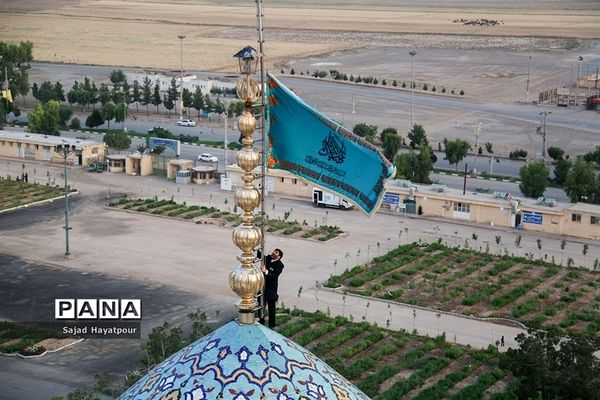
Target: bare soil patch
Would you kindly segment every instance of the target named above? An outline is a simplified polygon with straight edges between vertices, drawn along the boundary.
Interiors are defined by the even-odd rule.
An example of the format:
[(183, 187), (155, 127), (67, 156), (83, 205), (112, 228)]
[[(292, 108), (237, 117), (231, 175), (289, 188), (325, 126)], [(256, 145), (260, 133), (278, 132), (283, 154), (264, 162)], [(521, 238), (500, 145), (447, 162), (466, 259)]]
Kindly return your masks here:
[[(114, 0), (84, 1), (49, 0), (19, 2), (10, 0), (1, 6), (5, 23), (0, 29), (3, 39), (10, 42), (29, 40), (35, 42), (34, 57), (38, 60), (71, 63), (172, 69), (179, 66), (179, 47), (178, 34), (185, 33), (185, 62), (188, 69), (234, 71), (236, 65), (230, 57), (241, 47), (256, 40), (254, 4), (236, 1), (216, 5), (205, 2), (188, 1), (175, 4), (149, 1), (118, 1)], [(405, 46), (394, 34), (412, 34), (490, 37), (534, 36), (539, 37), (600, 38), (600, 11), (595, 3), (579, 2), (580, 8), (551, 3), (546, 7), (530, 4), (515, 4), (515, 8), (532, 8), (526, 12), (518, 12), (504, 7), (490, 8), (465, 8), (465, 3), (458, 2), (444, 7), (424, 4), (416, 8), (393, 2), (383, 2), (373, 5), (332, 2), (297, 2), (267, 6), (264, 11), (267, 61), (271, 67), (287, 60), (354, 48), (386, 45)], [(470, 19), (489, 18), (502, 22), (495, 26), (468, 26), (454, 21), (461, 18)]]

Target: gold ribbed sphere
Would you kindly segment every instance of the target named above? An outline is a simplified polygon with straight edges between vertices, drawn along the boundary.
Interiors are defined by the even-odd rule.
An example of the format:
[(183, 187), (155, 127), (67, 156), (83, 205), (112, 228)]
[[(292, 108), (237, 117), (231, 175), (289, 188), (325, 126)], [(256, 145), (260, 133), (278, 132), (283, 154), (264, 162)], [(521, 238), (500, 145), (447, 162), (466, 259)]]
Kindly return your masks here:
[(257, 151), (253, 149), (249, 150), (244, 149), (238, 152), (236, 156), (236, 164), (246, 172), (250, 172), (258, 166), (260, 162), (260, 156)]
[(251, 212), (252, 210), (260, 205), (260, 199), (261, 201), (260, 193), (255, 187), (247, 188), (242, 186), (237, 188), (234, 195), (235, 202), (243, 211), (247, 212)]
[(262, 273), (254, 266), (248, 267), (239, 264), (229, 275), (229, 283), (230, 287), (241, 299), (238, 306), (241, 310), (252, 310), (257, 307), (257, 303), (254, 297), (263, 286), (264, 282), (264, 278)]
[(259, 83), (254, 80), (255, 79), (245, 79), (239, 81), (236, 87), (236, 92), (239, 98), (246, 102), (254, 103), (260, 95), (260, 87)]
[(262, 238), (262, 234), (260, 228), (255, 226), (249, 226), (245, 224), (241, 224), (235, 228), (232, 234), (234, 244), (244, 252), (252, 252), (261, 242)]
[(255, 131), (256, 127), (256, 119), (249, 110), (245, 110), (238, 118), (238, 128), (241, 134), (245, 136), (251, 135)]

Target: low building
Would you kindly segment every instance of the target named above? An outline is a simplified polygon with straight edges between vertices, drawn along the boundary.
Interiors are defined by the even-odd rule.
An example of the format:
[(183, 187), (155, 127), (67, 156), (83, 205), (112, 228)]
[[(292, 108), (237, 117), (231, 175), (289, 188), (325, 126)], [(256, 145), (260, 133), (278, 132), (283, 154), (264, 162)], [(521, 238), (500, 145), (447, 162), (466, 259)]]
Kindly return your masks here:
[[(571, 236), (596, 240), (600, 240), (600, 205), (581, 203), (561, 203), (548, 198), (532, 199), (513, 198), (510, 194), (502, 192), (488, 193), (467, 192), (463, 195), (461, 190), (448, 188), (443, 185), (417, 185), (407, 181), (397, 180), (389, 180), (384, 187), (386, 191), (381, 205), (381, 209), (400, 214), (410, 214), (464, 221), (492, 226), (509, 227), (537, 232)], [(266, 181), (267, 192), (296, 196), (312, 200), (312, 185), (286, 171), (270, 169), (267, 174)], [(241, 185), (242, 170), (237, 165), (228, 165), (226, 169), (228, 177), (221, 180), (221, 189), (232, 190)], [(260, 174), (260, 170), (256, 169), (253, 173)]]
[(442, 185), (416, 185), (400, 181), (388, 181), (386, 185), (386, 193), (382, 207), (395, 211), (471, 222), (495, 226), (511, 227), (537, 232), (571, 236), (596, 240), (600, 240), (600, 206), (586, 203), (561, 203), (548, 198), (532, 199), (513, 198), (509, 193), (497, 192), (491, 194), (468, 192), (463, 195), (462, 191), (448, 188)]
[(108, 166), (108, 171), (112, 173), (117, 172), (125, 172), (126, 170), (126, 161), (127, 157), (126, 155), (116, 154), (112, 154), (114, 155), (109, 155), (105, 158), (107, 158)]
[(107, 146), (105, 143), (86, 140), (18, 131), (2, 130), (0, 133), (0, 156), (14, 157), (31, 160), (46, 161), (63, 163), (64, 159), (61, 154), (56, 152), (57, 146), (67, 145), (74, 146), (75, 151), (71, 153), (67, 159), (67, 163), (71, 165), (78, 165), (87, 166), (92, 163), (105, 160), (107, 153)]
[[(306, 197), (312, 200), (312, 191), (314, 186), (308, 183), (304, 180), (286, 171), (277, 169), (269, 169), (266, 178), (266, 191), (270, 192), (302, 197)], [(241, 177), (244, 173), (242, 169), (234, 164), (226, 166), (227, 177), (226, 184), (221, 186), (224, 190), (232, 190), (242, 184)], [(262, 174), (259, 167), (252, 172), (258, 175)], [(260, 179), (256, 182), (260, 185)]]
[(179, 170), (191, 170), (194, 166), (194, 161), (185, 159), (169, 159), (167, 166), (167, 179), (171, 180), (175, 179)]
[(153, 169), (152, 156), (148, 154), (143, 154), (138, 153), (134, 154), (126, 155), (125, 166), (125, 170), (126, 174), (143, 176), (152, 175)]
[(212, 165), (200, 165), (192, 168), (193, 175), (192, 179), (194, 183), (199, 184), (210, 184), (216, 181), (217, 174), (217, 170), (216, 166)]

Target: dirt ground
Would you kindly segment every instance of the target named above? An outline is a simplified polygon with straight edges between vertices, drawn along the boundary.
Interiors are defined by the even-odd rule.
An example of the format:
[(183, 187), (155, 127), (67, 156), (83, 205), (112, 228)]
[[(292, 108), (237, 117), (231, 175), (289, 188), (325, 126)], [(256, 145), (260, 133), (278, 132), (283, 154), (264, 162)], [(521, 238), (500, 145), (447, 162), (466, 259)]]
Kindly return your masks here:
[[(180, 62), (178, 34), (184, 33), (187, 37), (184, 43), (186, 64), (191, 70), (231, 70), (236, 67), (230, 58), (241, 46), (256, 40), (254, 2), (229, 1), (224, 5), (214, 5), (207, 2), (189, 1), (177, 5), (148, 1), (85, 0), (79, 1), (54, 0), (17, 2), (10, 0), (1, 6), (6, 23), (0, 29), (4, 41), (32, 40), (35, 44), (34, 57), (38, 60), (69, 63), (167, 68), (177, 68)], [(468, 2), (453, 1), (441, 8), (425, 2), (418, 8), (406, 6), (411, 2), (378, 1), (365, 6), (356, 1), (345, 3), (316, 1), (265, 3), (265, 50), (270, 64), (338, 50), (386, 45), (401, 46), (404, 42), (398, 34), (452, 35), (502, 38), (516, 36), (557, 38), (600, 38), (600, 8), (597, 2), (580, 0), (566, 5), (555, 1), (531, 2), (508, 2), (505, 8), (494, 8), (488, 1)], [(495, 26), (472, 26), (454, 22), (461, 18), (472, 20), (484, 18), (499, 21)], [(567, 40), (562, 46), (577, 47), (578, 41)], [(516, 11), (518, 6), (530, 9), (525, 12)], [(440, 43), (434, 36), (430, 44)], [(490, 44), (479, 43), (483, 48)]]

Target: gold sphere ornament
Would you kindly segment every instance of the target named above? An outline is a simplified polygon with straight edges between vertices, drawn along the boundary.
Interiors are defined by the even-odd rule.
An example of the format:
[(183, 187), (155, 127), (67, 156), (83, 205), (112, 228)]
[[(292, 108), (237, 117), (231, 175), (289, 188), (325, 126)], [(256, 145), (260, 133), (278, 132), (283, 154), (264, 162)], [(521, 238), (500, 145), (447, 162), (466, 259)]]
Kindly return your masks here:
[(238, 128), (241, 134), (245, 136), (249, 136), (252, 135), (256, 128), (256, 119), (253, 115), (249, 110), (244, 110), (242, 114), (238, 118)]

